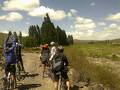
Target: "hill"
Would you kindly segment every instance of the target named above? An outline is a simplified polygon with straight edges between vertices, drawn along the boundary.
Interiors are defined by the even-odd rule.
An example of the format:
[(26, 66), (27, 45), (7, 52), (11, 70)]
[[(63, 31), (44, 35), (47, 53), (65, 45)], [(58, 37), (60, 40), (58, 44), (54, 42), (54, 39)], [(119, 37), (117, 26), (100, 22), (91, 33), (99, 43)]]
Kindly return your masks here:
[(5, 38), (7, 34), (3, 33), (0, 32), (0, 47), (2, 45)]
[(116, 43), (120, 43), (120, 38), (116, 39), (110, 40), (82, 40), (74, 39), (74, 43), (76, 44), (83, 43), (91, 43), (100, 42), (101, 43), (105, 42), (109, 43), (107, 42)]

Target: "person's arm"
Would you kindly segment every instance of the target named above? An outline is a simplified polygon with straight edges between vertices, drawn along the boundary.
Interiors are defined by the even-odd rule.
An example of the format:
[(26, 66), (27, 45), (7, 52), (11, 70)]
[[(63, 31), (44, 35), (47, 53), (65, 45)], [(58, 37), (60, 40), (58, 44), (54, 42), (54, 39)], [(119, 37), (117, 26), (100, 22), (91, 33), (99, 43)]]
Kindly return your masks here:
[(55, 53), (51, 55), (49, 60), (51, 61), (53, 58), (55, 54)]
[(14, 39), (12, 47), (8, 50), (10, 51), (14, 49), (15, 47), (16, 49), (16, 41)]
[(63, 59), (66, 67), (67, 65), (68, 67), (69, 63), (67, 57), (64, 55)]
[(50, 59), (49, 60), (51, 61), (56, 53), (56, 51), (55, 47), (53, 47), (51, 48)]

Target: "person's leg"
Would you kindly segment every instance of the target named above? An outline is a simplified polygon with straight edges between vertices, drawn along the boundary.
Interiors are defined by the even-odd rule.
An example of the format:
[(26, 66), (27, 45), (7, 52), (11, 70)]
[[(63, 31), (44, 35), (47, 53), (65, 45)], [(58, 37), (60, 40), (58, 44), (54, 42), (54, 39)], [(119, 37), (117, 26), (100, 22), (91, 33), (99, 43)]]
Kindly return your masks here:
[(67, 90), (70, 90), (70, 82), (68, 81), (66, 81)]
[(70, 90), (70, 82), (68, 77), (67, 72), (65, 72), (63, 73), (62, 74), (63, 79), (66, 81), (67, 90)]
[(56, 81), (54, 81), (54, 90), (58, 90), (58, 82)]
[(5, 74), (4, 78), (6, 78), (8, 74), (8, 65), (10, 65), (6, 63), (5, 68)]
[(43, 72), (43, 76), (44, 78), (45, 68), (45, 64), (43, 62), (42, 66), (43, 70), (42, 68)]
[(54, 90), (58, 90), (59, 79), (59, 75), (56, 75), (54, 72), (53, 77), (54, 89)]
[(14, 83), (14, 87), (15, 89), (17, 85), (16, 78), (16, 66), (14, 64), (13, 69), (13, 77)]

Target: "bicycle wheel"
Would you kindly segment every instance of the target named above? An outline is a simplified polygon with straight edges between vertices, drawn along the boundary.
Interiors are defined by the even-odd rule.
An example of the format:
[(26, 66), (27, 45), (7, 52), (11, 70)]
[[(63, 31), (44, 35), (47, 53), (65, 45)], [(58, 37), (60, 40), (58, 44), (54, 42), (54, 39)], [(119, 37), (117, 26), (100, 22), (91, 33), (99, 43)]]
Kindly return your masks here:
[(11, 78), (7, 77), (6, 88), (7, 90), (11, 89)]
[(58, 86), (58, 90), (62, 90), (62, 79), (60, 74), (60, 76)]
[(60, 90), (67, 90), (66, 83), (64, 79), (62, 78), (61, 77), (60, 86)]
[(19, 63), (17, 63), (16, 70), (16, 77), (19, 82), (21, 79), (22, 79), (20, 67)]
[(10, 84), (11, 88), (11, 90), (15, 90), (13, 89), (17, 86), (15, 86), (15, 81), (13, 77), (13, 76), (12, 74), (10, 82), (11, 86)]

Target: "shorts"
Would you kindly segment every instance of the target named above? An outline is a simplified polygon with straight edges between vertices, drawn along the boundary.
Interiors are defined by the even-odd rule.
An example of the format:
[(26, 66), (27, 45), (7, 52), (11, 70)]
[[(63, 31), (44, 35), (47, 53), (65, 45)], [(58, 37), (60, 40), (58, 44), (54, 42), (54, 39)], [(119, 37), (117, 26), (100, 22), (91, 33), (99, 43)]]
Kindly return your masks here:
[(8, 72), (6, 73), (11, 72), (14, 76), (16, 72), (16, 68), (15, 64), (9, 63), (7, 65), (6, 63), (5, 71)]
[(47, 65), (48, 61), (42, 61), (42, 65), (43, 64)]
[[(68, 72), (62, 72), (61, 75), (62, 79), (66, 81), (70, 81), (69, 80), (67, 73)], [(60, 75), (58, 75), (55, 73), (54, 72), (53, 79), (54, 81), (58, 82), (60, 78)]]

